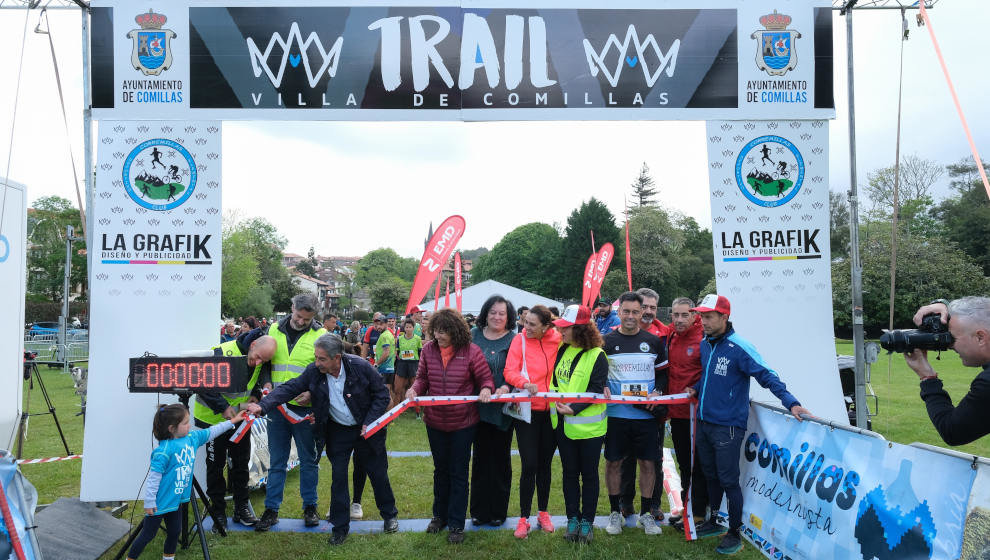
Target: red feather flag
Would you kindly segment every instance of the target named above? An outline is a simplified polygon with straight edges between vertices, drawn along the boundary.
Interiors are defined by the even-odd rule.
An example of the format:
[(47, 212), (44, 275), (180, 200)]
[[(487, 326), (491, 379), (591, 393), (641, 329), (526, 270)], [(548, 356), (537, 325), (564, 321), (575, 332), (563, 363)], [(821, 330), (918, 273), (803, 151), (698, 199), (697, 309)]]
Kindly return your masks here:
[(598, 252), (594, 270), (594, 275), (592, 280), (591, 293), (591, 297), (588, 305), (596, 299), (599, 295), (603, 281), (613, 258), (614, 254), (614, 249), (611, 243), (605, 243)]
[(625, 226), (625, 247), (626, 267), (628, 286), (628, 290), (631, 291), (633, 290), (632, 286), (631, 267), (631, 257), (629, 237), (629, 224), (627, 219)]
[(412, 308), (421, 302), (428, 291), (430, 284), (439, 277), (443, 267), (448, 261), (457, 243), (463, 234), (466, 226), (465, 221), (461, 216), (455, 215), (449, 217), (438, 227), (428, 243), (420, 263), (408, 300), (405, 314), (410, 314)]
[(582, 283), (582, 305), (587, 306), (591, 306), (591, 296), (594, 274), (594, 268), (597, 261), (597, 253), (593, 252), (589, 257), (587, 261)]
[(434, 294), (434, 311), (438, 311), (440, 293), (441, 285), (442, 278), (437, 277)]
[(445, 304), (445, 308), (449, 308), (450, 306), (450, 283), (449, 279), (450, 278), (446, 279), (445, 300), (444, 298)]
[(462, 268), (460, 252), (454, 254), (454, 268), (455, 294), (457, 302), (456, 305), (458, 312), (462, 312)]

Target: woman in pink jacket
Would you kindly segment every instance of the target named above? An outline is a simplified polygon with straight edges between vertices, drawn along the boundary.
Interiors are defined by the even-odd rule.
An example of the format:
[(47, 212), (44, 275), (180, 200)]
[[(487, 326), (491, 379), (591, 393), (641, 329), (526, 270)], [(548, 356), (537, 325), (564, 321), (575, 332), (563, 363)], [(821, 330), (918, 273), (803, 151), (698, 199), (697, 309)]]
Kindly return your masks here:
[[(520, 518), (514, 534), (517, 538), (526, 538), (530, 529), (529, 519), (535, 486), (538, 497), (538, 527), (547, 532), (553, 532), (554, 528), (547, 510), (548, 506), (551, 478), (551, 463), (556, 447), (556, 439), (551, 425), (549, 412), (545, 403), (532, 403), (530, 424), (516, 419), (515, 427), (522, 468), (519, 482)], [(508, 352), (504, 375), (507, 384), (531, 393), (546, 392), (556, 359), (561, 336), (551, 324), (553, 318), (548, 308), (540, 304), (531, 308), (523, 322), (524, 330), (514, 338)]]

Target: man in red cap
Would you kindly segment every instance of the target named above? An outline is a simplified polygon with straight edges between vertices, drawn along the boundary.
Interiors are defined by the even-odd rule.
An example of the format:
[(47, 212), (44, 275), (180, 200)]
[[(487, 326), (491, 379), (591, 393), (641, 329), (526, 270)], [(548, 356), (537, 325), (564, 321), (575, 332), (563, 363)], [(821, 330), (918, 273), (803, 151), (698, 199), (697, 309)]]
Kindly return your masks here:
[(700, 355), (703, 368), (699, 382), (685, 391), (699, 400), (696, 451), (708, 484), (709, 499), (713, 511), (721, 504), (723, 493), (728, 501), (729, 524), (728, 532), (715, 523), (714, 516), (696, 529), (699, 538), (724, 535), (716, 551), (723, 554), (733, 554), (742, 548), (739, 530), (742, 524), (743, 495), (739, 483), (739, 461), (741, 445), (747, 426), (751, 377), (774, 394), (797, 420), (802, 420), (802, 414), (811, 415), (786, 388), (775, 372), (764, 362), (751, 343), (736, 334), (729, 319), (730, 301), (724, 296), (708, 294), (699, 305), (690, 310), (700, 313), (705, 337), (700, 344)]
[(410, 314), (406, 318), (412, 318), (414, 322), (414, 335), (422, 337), (423, 333), (421, 324), (423, 321), (423, 310), (419, 306), (415, 306), (410, 310)]

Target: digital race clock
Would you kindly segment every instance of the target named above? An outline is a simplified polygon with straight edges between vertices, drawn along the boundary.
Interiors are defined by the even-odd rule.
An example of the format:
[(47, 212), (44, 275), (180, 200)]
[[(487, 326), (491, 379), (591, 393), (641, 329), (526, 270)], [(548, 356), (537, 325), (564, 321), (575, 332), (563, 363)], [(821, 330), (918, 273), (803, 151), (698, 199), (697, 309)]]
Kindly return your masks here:
[(246, 357), (229, 357), (225, 356), (205, 357), (168, 357), (147, 356), (129, 359), (128, 388), (130, 392), (169, 393), (239, 393), (245, 391), (248, 379)]

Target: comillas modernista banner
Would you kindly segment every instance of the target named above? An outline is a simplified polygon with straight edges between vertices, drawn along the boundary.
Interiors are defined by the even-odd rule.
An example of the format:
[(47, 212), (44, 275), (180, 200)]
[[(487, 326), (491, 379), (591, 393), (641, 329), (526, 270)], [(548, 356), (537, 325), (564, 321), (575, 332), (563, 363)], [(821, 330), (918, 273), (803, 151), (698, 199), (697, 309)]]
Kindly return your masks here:
[(291, 1), (268, 5), (248, 0), (203, 3), (181, 0), (146, 6), (123, 0), (93, 0), (91, 34), (93, 106), (96, 119), (518, 120), (729, 119), (762, 118), (834, 118), (831, 3), (825, 0), (796, 0), (780, 3), (725, 0), (603, 0), (429, 1), (397, 0), (390, 2)]
[(149, 394), (129, 394), (127, 387), (128, 359), (148, 352), (161, 356), (208, 349), (219, 342), (221, 271), (221, 129), (220, 122), (100, 122), (97, 167), (93, 199), (92, 266), (90, 272), (91, 324), (88, 399), (80, 498), (86, 501), (134, 500), (147, 470), (152, 443), (152, 419), (157, 402), (174, 402), (174, 396)]
[(889, 442), (881, 438), (830, 428), (818, 423), (796, 421), (793, 417), (759, 406), (752, 406), (740, 460), (741, 472), (740, 483), (744, 497), (743, 534), (769, 558), (804, 559), (831, 558), (853, 560), (955, 559), (960, 557), (967, 506), (977, 472), (971, 459)]
[[(731, 320), (738, 333), (752, 344), (800, 402), (817, 416), (848, 425), (835, 354), (832, 311), (828, 162), (828, 121), (710, 121), (707, 127), (712, 223), (717, 291), (731, 300)], [(779, 405), (777, 398), (754, 382), (751, 397), (758, 401)]]

